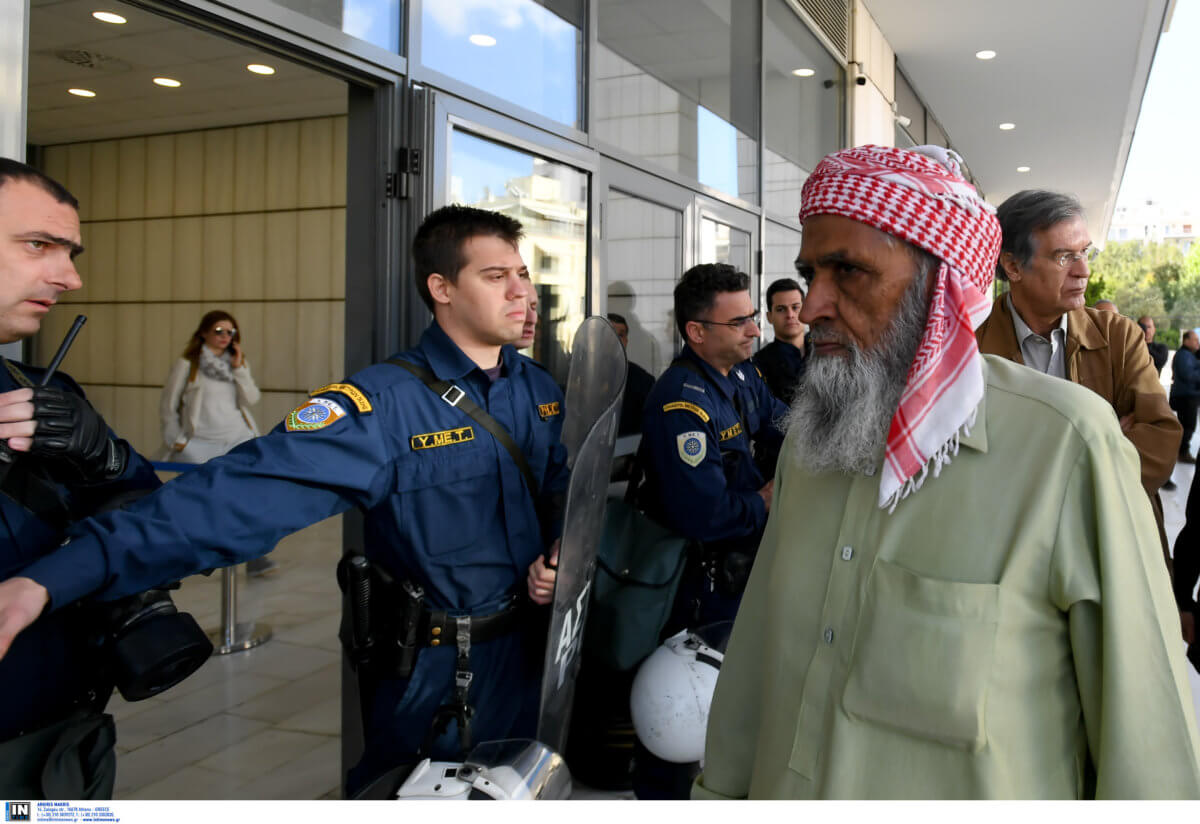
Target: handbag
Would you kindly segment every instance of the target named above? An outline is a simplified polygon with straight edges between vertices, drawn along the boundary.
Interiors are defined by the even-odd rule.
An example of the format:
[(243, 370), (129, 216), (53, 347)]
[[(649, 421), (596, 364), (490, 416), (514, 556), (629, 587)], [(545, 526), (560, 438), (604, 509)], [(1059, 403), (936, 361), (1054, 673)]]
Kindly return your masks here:
[(626, 671), (633, 669), (657, 648), (664, 627), (669, 619), (686, 562), (690, 541), (659, 524), (638, 510), (628, 500), (617, 499), (608, 501), (596, 561), (589, 616), (585, 627), (584, 655), (611, 670)]

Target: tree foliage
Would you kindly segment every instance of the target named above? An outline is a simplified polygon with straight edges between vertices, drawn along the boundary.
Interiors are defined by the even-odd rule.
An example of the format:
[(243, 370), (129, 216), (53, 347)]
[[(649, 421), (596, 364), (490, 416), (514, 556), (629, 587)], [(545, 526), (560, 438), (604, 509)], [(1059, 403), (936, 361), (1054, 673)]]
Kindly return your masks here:
[(1161, 335), (1169, 329), (1191, 328), (1200, 324), (1200, 245), (1193, 246), (1186, 258), (1177, 245), (1133, 241), (1109, 242), (1091, 266), (1092, 276), (1087, 297), (1089, 306), (1099, 299), (1112, 299), (1122, 314), (1134, 318), (1146, 315), (1153, 317)]

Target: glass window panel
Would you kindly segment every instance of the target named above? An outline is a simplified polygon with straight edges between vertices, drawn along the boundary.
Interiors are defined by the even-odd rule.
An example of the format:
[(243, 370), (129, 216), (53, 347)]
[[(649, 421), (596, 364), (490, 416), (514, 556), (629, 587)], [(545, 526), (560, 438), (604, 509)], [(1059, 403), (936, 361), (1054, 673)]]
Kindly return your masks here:
[(822, 157), (842, 147), (845, 93), (843, 68), (829, 54), (784, 0), (767, 0), (764, 38), (765, 99), (770, 103), (764, 108), (764, 187), (763, 206), (782, 216), (794, 216), (799, 212), (801, 188), (805, 179)]
[(749, 3), (739, 0), (734, 15), (734, 0), (598, 0), (598, 38), (595, 91), (589, 129), (600, 139), (676, 173), (751, 202), (758, 202), (757, 178), (759, 77), (759, 17)]
[[(768, 287), (775, 281), (786, 278), (797, 280), (794, 262), (800, 250), (801, 232), (797, 229), (768, 220), (766, 224), (764, 250), (764, 297)], [(774, 339), (774, 330), (768, 322), (763, 328), (762, 342), (764, 345)], [(770, 308), (763, 305), (763, 312), (768, 312)]]
[(916, 145), (926, 144), (925, 127), (925, 109), (915, 91), (902, 72), (897, 67), (895, 75), (896, 114), (901, 117), (907, 117), (912, 121), (907, 127), (907, 132)]
[(934, 119), (930, 115), (926, 121), (927, 143), (949, 148), (949, 143), (948, 138), (944, 131)]
[(680, 212), (616, 190), (610, 190), (606, 215), (608, 267), (608, 310), (624, 316), (629, 324), (628, 358), (656, 376), (662, 373), (680, 346), (673, 314), (673, 289), (682, 272), (681, 265), (683, 216)]
[(739, 271), (750, 274), (750, 296), (754, 305), (758, 306), (758, 282), (751, 272), (752, 237), (749, 232), (742, 231), (710, 218), (702, 218), (700, 229), (700, 246), (698, 263), (726, 263), (732, 265)]
[(402, 4), (400, 0), (272, 0), (277, 4), (329, 25), (346, 33), (395, 53), (399, 52)]
[(581, 126), (579, 107), (583, 54), (583, 0), (425, 0), (422, 4), (421, 61), (430, 68), (576, 129)]
[(449, 201), (500, 212), (521, 221), (525, 234), (519, 248), (539, 295), (538, 313), (540, 320), (531, 355), (549, 369), (561, 385), (566, 383), (570, 347), (574, 333), (585, 316), (586, 302), (588, 238), (588, 175), (574, 168), (505, 146), (456, 129), (451, 136)]

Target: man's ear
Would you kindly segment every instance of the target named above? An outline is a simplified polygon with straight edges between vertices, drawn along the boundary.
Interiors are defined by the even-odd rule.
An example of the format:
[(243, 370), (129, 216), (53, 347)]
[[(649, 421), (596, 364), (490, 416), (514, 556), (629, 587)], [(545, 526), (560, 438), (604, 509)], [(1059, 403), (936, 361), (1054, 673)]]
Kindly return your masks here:
[(692, 343), (698, 345), (702, 343), (704, 334), (704, 325), (697, 321), (688, 321), (685, 325), (685, 331), (687, 340)]
[(448, 305), (450, 302), (450, 289), (452, 285), (444, 276), (438, 273), (431, 273), (427, 278), (427, 287), (434, 302), (438, 304)]
[(1021, 272), (1021, 268), (1017, 263), (1015, 256), (1010, 252), (1003, 252), (1000, 256), (1000, 263), (1010, 282), (1020, 282), (1022, 278)]

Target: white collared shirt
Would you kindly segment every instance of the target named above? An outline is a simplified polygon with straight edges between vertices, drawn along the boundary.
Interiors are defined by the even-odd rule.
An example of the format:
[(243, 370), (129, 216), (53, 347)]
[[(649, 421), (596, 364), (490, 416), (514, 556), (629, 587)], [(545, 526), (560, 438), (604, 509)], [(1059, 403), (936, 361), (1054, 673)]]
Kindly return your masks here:
[(1060, 318), (1058, 325), (1051, 331), (1049, 339), (1037, 334), (1027, 325), (1013, 305), (1010, 291), (1007, 297), (1007, 304), (1013, 318), (1014, 328), (1025, 365), (1052, 376), (1066, 379), (1065, 354), (1065, 341), (1067, 330), (1067, 318), (1065, 312)]

